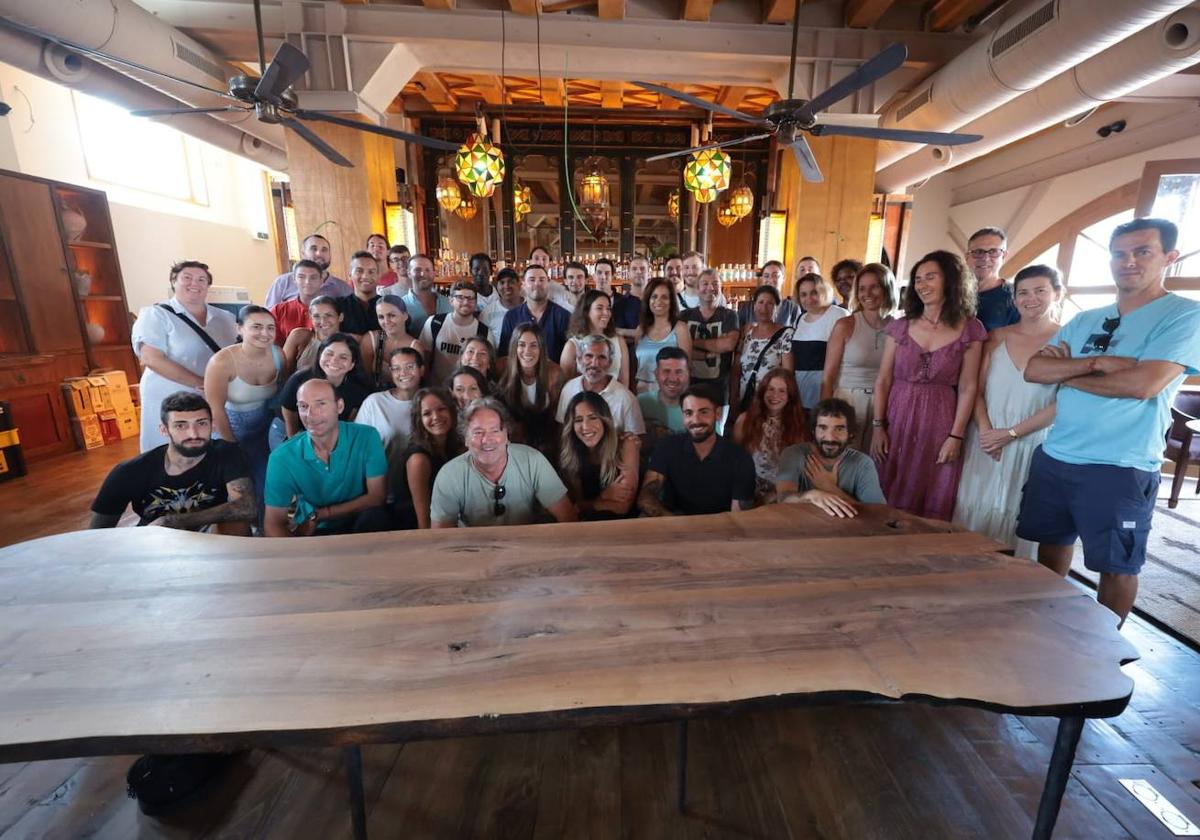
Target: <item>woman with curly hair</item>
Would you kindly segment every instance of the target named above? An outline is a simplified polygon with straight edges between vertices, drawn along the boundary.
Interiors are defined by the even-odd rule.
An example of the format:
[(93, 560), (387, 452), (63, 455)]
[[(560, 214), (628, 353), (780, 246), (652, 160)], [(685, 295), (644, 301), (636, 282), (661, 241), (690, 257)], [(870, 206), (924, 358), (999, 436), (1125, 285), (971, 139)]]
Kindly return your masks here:
[(962, 445), (976, 400), (982, 345), (988, 334), (975, 315), (975, 282), (960, 257), (947, 251), (933, 251), (915, 264), (903, 300), (904, 317), (887, 324), (883, 355), (875, 385), (875, 415), (870, 454), (881, 464), (880, 482), (890, 505), (923, 516), (944, 520), (951, 519), (962, 466)]
[(457, 431), (457, 409), (455, 399), (443, 388), (421, 388), (412, 396), (412, 433), (395, 469), (391, 490), (396, 527), (402, 529), (427, 529), (431, 528), (430, 505), (433, 482), (438, 472), (445, 463), (462, 452), (464, 448)]
[(568, 404), (562, 430), (559, 457), (559, 472), (582, 519), (594, 519), (624, 517), (630, 513), (637, 495), (639, 466), (639, 439), (637, 434), (618, 432), (608, 404), (598, 393), (582, 391), (572, 398)]
[(613, 354), (609, 373), (623, 385), (630, 387), (629, 360), (624, 341), (617, 336), (616, 327), (612, 315), (611, 297), (606, 292), (590, 289), (583, 294), (572, 313), (568, 329), (568, 340), (565, 344), (560, 359), (560, 366), (568, 379), (580, 375), (583, 371), (577, 365), (577, 360), (583, 354), (579, 342), (586, 337), (599, 334), (607, 337)]
[(808, 440), (808, 424), (792, 371), (781, 367), (774, 367), (761, 378), (748, 408), (735, 422), (732, 434), (732, 440), (751, 455), (755, 463), (758, 504), (774, 502), (775, 486), (781, 453), (785, 448)]

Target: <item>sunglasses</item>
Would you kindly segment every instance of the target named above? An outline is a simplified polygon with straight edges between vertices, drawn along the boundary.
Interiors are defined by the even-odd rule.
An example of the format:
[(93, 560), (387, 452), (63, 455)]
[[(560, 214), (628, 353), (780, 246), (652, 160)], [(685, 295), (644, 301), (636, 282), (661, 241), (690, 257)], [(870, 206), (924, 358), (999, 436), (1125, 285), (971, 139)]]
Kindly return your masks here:
[(1115, 331), (1119, 326), (1121, 322), (1121, 318), (1119, 315), (1115, 317), (1106, 319), (1102, 324), (1101, 328), (1104, 334), (1098, 338), (1093, 342), (1095, 347), (1105, 354), (1108, 350)]
[(506, 494), (506, 490), (503, 485), (497, 484), (493, 490), (493, 515), (498, 517), (502, 515), (506, 512), (506, 508), (502, 501)]

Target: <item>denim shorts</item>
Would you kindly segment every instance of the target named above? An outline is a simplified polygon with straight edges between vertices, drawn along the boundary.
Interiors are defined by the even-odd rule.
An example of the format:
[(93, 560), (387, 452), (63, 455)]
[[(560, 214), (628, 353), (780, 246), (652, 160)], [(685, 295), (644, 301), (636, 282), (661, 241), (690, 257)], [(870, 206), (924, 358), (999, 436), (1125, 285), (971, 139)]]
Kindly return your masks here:
[(1145, 562), (1146, 548), (1160, 477), (1160, 473), (1103, 464), (1073, 464), (1054, 459), (1039, 446), (1033, 455), (1029, 475), (1024, 486), (1016, 533), (1021, 539), (1054, 545), (1072, 545), (1078, 537), (1082, 541), (1085, 566), (1096, 573), (1137, 574)]

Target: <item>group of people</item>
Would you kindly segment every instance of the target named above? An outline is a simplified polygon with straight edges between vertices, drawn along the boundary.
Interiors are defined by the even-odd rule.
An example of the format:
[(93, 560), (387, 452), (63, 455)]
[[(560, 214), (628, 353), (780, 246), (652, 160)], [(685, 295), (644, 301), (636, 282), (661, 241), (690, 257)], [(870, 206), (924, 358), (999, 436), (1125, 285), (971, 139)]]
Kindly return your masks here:
[(627, 292), (614, 293), (612, 263), (566, 264), (563, 283), (549, 280), (549, 252), (536, 248), (519, 274), (478, 253), (447, 296), (435, 290), (432, 260), (392, 247), (378, 234), (348, 261), (348, 283), (329, 274), (329, 243), (315, 234), (304, 241), (304, 258), (272, 284), (266, 307), (246, 306), (235, 319), (204, 302), (212, 273), (195, 261), (172, 267), (170, 301), (142, 310), (132, 335), (142, 365), (143, 455), (114, 469), (93, 505), (94, 526), (112, 526), (130, 504), (143, 523), (279, 536), (726, 512), (775, 501), (810, 503), (834, 517), (854, 517), (860, 504), (881, 503), (981, 531), (1065, 575), (1076, 538), (1082, 538), (1086, 564), (1101, 573), (1100, 600), (1123, 617), (1131, 609), (1151, 516), (1171, 398), (1185, 375), (1200, 370), (1200, 305), (1164, 291), (1165, 272), (1178, 255), (1173, 224), (1141, 218), (1115, 229), (1110, 246), (1118, 303), (1059, 324), (1063, 290), (1056, 268), (1035, 264), (1003, 280), (1006, 237), (997, 227), (980, 230), (969, 241), (966, 261), (945, 250), (918, 259), (902, 292), (888, 266), (843, 260), (826, 278), (813, 258), (799, 260), (791, 297), (783, 298), (784, 265), (767, 262), (749, 302), (726, 307), (719, 276), (696, 251), (670, 258), (657, 278), (643, 257), (630, 261)]

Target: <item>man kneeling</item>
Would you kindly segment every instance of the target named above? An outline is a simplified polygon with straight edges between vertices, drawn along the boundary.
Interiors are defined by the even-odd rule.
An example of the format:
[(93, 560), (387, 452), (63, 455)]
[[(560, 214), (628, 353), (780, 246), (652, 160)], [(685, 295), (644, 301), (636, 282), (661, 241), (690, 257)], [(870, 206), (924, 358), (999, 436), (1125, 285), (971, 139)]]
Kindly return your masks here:
[(856, 419), (853, 406), (837, 398), (820, 401), (811, 412), (811, 434), (814, 442), (789, 446), (782, 452), (776, 482), (777, 498), (782, 502), (803, 502), (813, 504), (832, 516), (850, 519), (858, 514), (854, 501), (866, 504), (885, 504), (874, 462), (865, 454), (848, 446), (856, 434)]
[(379, 434), (373, 427), (338, 420), (343, 406), (328, 379), (310, 379), (301, 385), (297, 393), (297, 410), (305, 432), (292, 437), (270, 454), (264, 488), (265, 508), (264, 530), (267, 536), (278, 537), (319, 535), (390, 530), (391, 520), (385, 507), (387, 461)]

